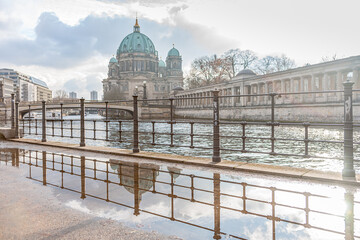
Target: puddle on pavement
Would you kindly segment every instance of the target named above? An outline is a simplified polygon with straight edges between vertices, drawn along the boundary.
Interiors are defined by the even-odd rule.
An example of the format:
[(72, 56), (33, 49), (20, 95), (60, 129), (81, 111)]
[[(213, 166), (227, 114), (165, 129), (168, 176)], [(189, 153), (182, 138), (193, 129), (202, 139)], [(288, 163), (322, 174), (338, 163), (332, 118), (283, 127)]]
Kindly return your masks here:
[(60, 153), (11, 148), (2, 148), (0, 152), (0, 165), (14, 166), (26, 169), (28, 179), (53, 188), (58, 199), (71, 208), (101, 217), (117, 220), (128, 226), (150, 231), (154, 230), (167, 235), (175, 235), (185, 239), (360, 239), (360, 190), (354, 187), (331, 186), (315, 183), (308, 183), (292, 180), (276, 179), (231, 172), (220, 173), (209, 170), (188, 169), (173, 165), (158, 165), (150, 163), (130, 162), (117, 159), (95, 158)]

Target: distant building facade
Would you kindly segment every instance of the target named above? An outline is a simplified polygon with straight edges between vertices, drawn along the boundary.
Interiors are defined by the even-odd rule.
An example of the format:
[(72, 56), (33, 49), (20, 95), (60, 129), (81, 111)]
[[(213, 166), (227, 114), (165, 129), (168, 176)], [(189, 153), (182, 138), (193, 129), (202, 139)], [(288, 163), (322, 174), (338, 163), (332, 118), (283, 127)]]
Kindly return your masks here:
[(0, 102), (2, 102), (3, 103), (8, 101), (11, 97), (11, 95), (14, 91), (14, 87), (13, 80), (9, 78), (5, 77), (0, 77)]
[(69, 98), (72, 99), (77, 99), (77, 93), (75, 92), (69, 92)]
[(153, 43), (145, 34), (140, 33), (140, 27), (136, 18), (133, 32), (125, 37), (122, 41), (117, 51), (116, 57), (111, 57), (108, 67), (108, 77), (103, 80), (104, 100), (127, 100), (132, 99), (132, 95), (136, 94), (141, 98), (154, 98), (159, 99), (168, 97), (172, 89), (182, 87), (183, 83), (182, 58), (178, 50), (174, 47), (170, 49), (166, 58), (166, 63), (160, 59)]
[(91, 91), (90, 94), (90, 99), (93, 101), (97, 101), (98, 99), (98, 92), (94, 90), (95, 91)]
[[(219, 98), (219, 102), (223, 116), (229, 119), (269, 120), (269, 116), (271, 103), (271, 98), (261, 94), (278, 93), (283, 93), (274, 99), (276, 104), (277, 118), (283, 120), (295, 119), (299, 121), (326, 121), (341, 121), (343, 116), (343, 92), (338, 92), (320, 93), (323, 91), (329, 91), (344, 90), (343, 84), (347, 79), (348, 75), (352, 75), (351, 80), (354, 84), (353, 89), (360, 89), (360, 55), (346, 58), (282, 71), (263, 75), (257, 75), (250, 70), (246, 69), (241, 71), (229, 81), (222, 83), (181, 91), (175, 92), (176, 102), (176, 113), (178, 116), (194, 118), (207, 118), (211, 117), (213, 104), (211, 98), (213, 95), (212, 91), (219, 90), (219, 96), (245, 95), (242, 97), (237, 97)], [(360, 95), (357, 91), (353, 93), (354, 107), (360, 106)], [(290, 94), (300, 92), (321, 92), (315, 94)], [(354, 119), (360, 122), (360, 115), (354, 111)], [(247, 96), (251, 94), (255, 96)]]
[(43, 81), (28, 75), (19, 72), (12, 69), (8, 69), (4, 68), (0, 70), (0, 77), (5, 77), (13, 81), (13, 91), (16, 95), (18, 101), (47, 101), (52, 99), (52, 91), (48, 88), (47, 84)]

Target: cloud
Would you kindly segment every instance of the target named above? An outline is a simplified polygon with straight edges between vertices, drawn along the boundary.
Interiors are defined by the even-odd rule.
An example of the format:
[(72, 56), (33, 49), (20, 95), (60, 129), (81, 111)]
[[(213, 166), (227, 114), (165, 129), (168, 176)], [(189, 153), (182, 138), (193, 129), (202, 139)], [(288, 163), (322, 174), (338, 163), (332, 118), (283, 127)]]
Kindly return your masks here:
[[(22, 38), (18, 39), (7, 39), (0, 41), (0, 51), (7, 59), (0, 59), (3, 62), (7, 62), (18, 65), (37, 65), (62, 69), (72, 67), (83, 63), (89, 58), (97, 54), (105, 55), (109, 57), (114, 54), (122, 39), (128, 34), (132, 32), (132, 27), (134, 23), (134, 19), (119, 17), (110, 17), (105, 15), (97, 16), (91, 15), (82, 20), (76, 26), (71, 26), (64, 23), (53, 13), (45, 12), (39, 18), (38, 23), (35, 29), (35, 39), (29, 39)], [(193, 27), (189, 29), (182, 24), (181, 27), (163, 24), (144, 19), (140, 19), (141, 31), (150, 37), (154, 43), (156, 48), (161, 56), (165, 57), (174, 42), (181, 52), (187, 59), (191, 59), (194, 54), (202, 55), (206, 53), (201, 43), (195, 40), (192, 35), (197, 32)]]
[[(90, 16), (85, 19), (75, 26), (69, 26), (60, 21), (55, 14), (46, 12), (40, 16), (38, 24), (35, 29), (36, 38), (32, 40), (26, 39), (7, 39), (0, 42), (0, 52), (3, 52), (2, 56), (6, 56), (6, 61), (12, 63), (22, 65), (38, 65), (59, 68), (65, 68), (80, 64), (83, 61), (99, 52), (103, 54), (111, 54), (116, 46), (122, 33), (122, 28), (128, 20), (119, 18), (101, 17)], [(119, 26), (118, 31), (114, 30), (114, 26)]]

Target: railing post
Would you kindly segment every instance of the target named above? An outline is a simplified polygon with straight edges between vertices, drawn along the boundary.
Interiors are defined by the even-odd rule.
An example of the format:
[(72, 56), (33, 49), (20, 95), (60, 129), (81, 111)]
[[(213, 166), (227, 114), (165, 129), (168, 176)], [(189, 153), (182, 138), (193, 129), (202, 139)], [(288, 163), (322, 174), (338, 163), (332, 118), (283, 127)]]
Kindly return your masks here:
[(139, 152), (138, 139), (138, 104), (137, 100), (138, 96), (137, 95), (133, 95), (133, 130), (133, 153), (137, 153)]
[(47, 155), (46, 151), (42, 151), (42, 156), (43, 164), (42, 162), (43, 174), (43, 185), (47, 185), (46, 176), (47, 167), (46, 169), (47, 162)]
[(60, 103), (60, 117), (61, 131), (61, 137), (63, 137), (63, 103)]
[(42, 142), (46, 142), (47, 141), (46, 138), (46, 102), (44, 101), (42, 101)]
[(275, 153), (275, 99), (276, 93), (270, 93), (271, 101), (271, 139), (270, 137), (271, 143), (271, 150), (270, 154), (274, 155)]
[(11, 95), (11, 129), (14, 129), (15, 125), (15, 112), (14, 114), (15, 110), (15, 95), (13, 92)]
[(85, 156), (81, 156), (80, 158), (81, 162), (81, 166), (80, 164), (81, 170), (81, 197), (79, 198), (84, 199), (86, 198), (85, 188), (86, 186), (85, 179), (86, 181), (85, 172), (85, 167), (86, 169), (85, 162)]
[(80, 115), (81, 113), (80, 120), (80, 147), (86, 146), (85, 145), (85, 113), (84, 98), (81, 98), (80, 101), (80, 108), (81, 110)]
[(19, 102), (16, 102), (15, 105), (15, 137), (13, 138), (18, 139), (19, 137)]
[(213, 154), (212, 161), (215, 162), (219, 162), (221, 161), (220, 154), (220, 143), (219, 124), (219, 100), (218, 93), (219, 95), (219, 90), (214, 90), (213, 92), (212, 90), (213, 96)]
[(173, 140), (174, 133), (173, 132), (173, 110), (174, 106), (173, 104), (174, 98), (170, 98), (169, 101), (170, 99), (170, 136), (171, 140), (170, 147), (174, 147)]
[[(29, 130), (28, 128), (29, 135), (31, 135), (31, 120), (30, 122), (31, 116), (30, 118), (31, 112), (31, 105), (28, 105), (28, 126)], [(25, 132), (25, 129), (22, 130)], [(24, 122), (24, 117), (23, 120)]]
[(110, 140), (108, 138), (108, 122), (109, 124), (108, 119), (108, 102), (105, 102), (106, 106), (105, 113), (105, 118), (106, 116), (105, 121), (105, 126), (106, 124), (105, 128), (106, 127), (105, 131), (106, 135), (106, 141)]
[(173, 119), (173, 111), (174, 105), (173, 104), (174, 98), (170, 98), (169, 101), (170, 99), (170, 120), (172, 123)]
[(353, 164), (353, 117), (352, 94), (352, 87), (354, 83), (355, 82), (350, 82), (349, 79), (347, 81), (343, 83), (344, 89), (344, 167), (342, 173), (342, 177), (344, 178), (351, 179), (355, 179), (355, 172)]

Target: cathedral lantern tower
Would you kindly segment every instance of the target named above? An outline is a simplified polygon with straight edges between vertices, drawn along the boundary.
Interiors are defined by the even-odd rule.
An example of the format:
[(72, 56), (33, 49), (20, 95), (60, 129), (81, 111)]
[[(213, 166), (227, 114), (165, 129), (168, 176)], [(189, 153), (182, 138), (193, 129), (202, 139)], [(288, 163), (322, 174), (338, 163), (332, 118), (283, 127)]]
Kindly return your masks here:
[(179, 52), (174, 46), (174, 44), (173, 43), (173, 48), (169, 50), (166, 60), (167, 74), (169, 76), (181, 76), (183, 75), (182, 68), (182, 59)]

